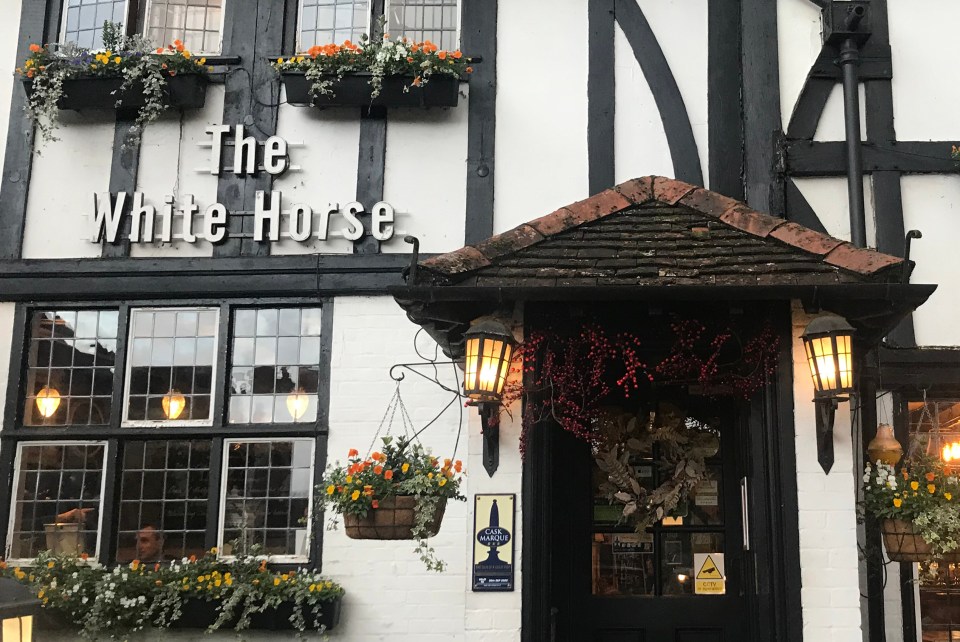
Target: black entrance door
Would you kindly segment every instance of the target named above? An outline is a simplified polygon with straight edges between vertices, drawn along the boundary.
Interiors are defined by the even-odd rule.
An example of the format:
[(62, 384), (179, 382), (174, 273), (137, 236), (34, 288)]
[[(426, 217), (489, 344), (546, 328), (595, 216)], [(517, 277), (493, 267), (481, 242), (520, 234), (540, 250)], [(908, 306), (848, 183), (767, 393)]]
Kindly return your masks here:
[[(553, 441), (553, 513), (560, 518), (552, 532), (552, 593), (550, 638), (557, 641), (596, 642), (741, 642), (750, 639), (743, 567), (744, 541), (739, 426), (734, 404), (688, 397), (682, 402), (670, 403), (671, 410), (717, 435), (716, 452), (707, 459), (709, 474), (673, 516), (640, 533), (617, 522), (621, 508), (598, 495), (605, 474), (597, 468), (590, 448), (562, 434)], [(668, 474), (657, 445), (629, 460), (642, 485), (651, 489), (659, 486)], [(663, 401), (622, 411), (644, 415), (664, 408)]]

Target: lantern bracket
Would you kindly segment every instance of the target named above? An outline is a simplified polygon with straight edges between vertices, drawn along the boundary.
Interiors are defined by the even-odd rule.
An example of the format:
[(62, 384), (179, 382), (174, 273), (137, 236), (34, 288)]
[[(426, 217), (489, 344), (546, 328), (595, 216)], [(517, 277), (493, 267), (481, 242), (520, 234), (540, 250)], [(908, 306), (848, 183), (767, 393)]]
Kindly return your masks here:
[(815, 398), (817, 453), (818, 461), (825, 473), (829, 473), (835, 461), (834, 450), (834, 427), (836, 411), (840, 402), (848, 400), (844, 398), (830, 397), (832, 398)]
[(483, 449), (482, 458), (484, 468), (491, 478), (499, 467), (499, 438), (500, 432), (498, 404), (489, 402), (481, 402), (477, 404), (481, 420)]
[[(456, 395), (461, 398), (465, 398), (461, 391), (450, 387), (440, 382), (436, 373), (436, 366), (447, 365), (457, 365), (457, 361), (426, 361), (422, 362), (399, 363), (392, 365), (389, 371), (390, 378), (397, 382), (403, 381), (405, 378), (404, 370), (411, 372), (424, 379), (434, 384), (443, 390)], [(434, 376), (430, 376), (418, 370), (417, 368), (429, 368), (434, 368)]]

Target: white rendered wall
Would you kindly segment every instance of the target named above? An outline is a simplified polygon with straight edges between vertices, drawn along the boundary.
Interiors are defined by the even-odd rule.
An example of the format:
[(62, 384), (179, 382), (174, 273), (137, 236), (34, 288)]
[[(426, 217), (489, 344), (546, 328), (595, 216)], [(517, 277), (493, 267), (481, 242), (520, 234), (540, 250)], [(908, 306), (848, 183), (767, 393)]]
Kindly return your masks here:
[(835, 443), (835, 462), (829, 474), (825, 475), (817, 460), (813, 388), (800, 337), (810, 318), (796, 305), (793, 314), (794, 395), (799, 521), (803, 639), (810, 642), (862, 642), (855, 502), (856, 498), (855, 479), (848, 404), (841, 404), (836, 418)]
[[(843, 240), (850, 240), (850, 221), (848, 205), (848, 183), (845, 177), (820, 177), (816, 178), (794, 178), (793, 180), (830, 235)], [(875, 247), (875, 214), (871, 175), (865, 175), (863, 179), (866, 237), (868, 246)]]
[(960, 4), (954, 0), (890, 0), (888, 7), (893, 68), (893, 96), (897, 135), (900, 140), (960, 140), (960, 121), (957, 117), (956, 107), (960, 102), (960, 86), (954, 81), (960, 68), (960, 58), (957, 53), (956, 30), (960, 20)]
[[(14, 319), (15, 303), (0, 303), (0, 362), (5, 363), (10, 363), (10, 356), (12, 338), (15, 334)], [(0, 368), (0, 390), (6, 391), (6, 387), (9, 379), (9, 373), (7, 368)], [(4, 409), (6, 401), (6, 393), (0, 396), (0, 414)]]
[(820, 9), (811, 0), (769, 0), (777, 2), (779, 70), (782, 122), (786, 127), (809, 70), (819, 54), (821, 47)]
[[(322, 572), (345, 586), (344, 617), (331, 639), (353, 642), (371, 642), (385, 640), (433, 640), (502, 641), (519, 640), (521, 597), (519, 578), (520, 528), (514, 534), (518, 586), (514, 592), (499, 594), (472, 593), (470, 589), (472, 556), (472, 500), (475, 492), (520, 493), (519, 428), (508, 421), (502, 426), (500, 468), (491, 480), (482, 468), (477, 411), (464, 408), (458, 455), (465, 462), (469, 476), (462, 490), (469, 502), (449, 502), (440, 533), (430, 541), (449, 568), (442, 575), (426, 571), (413, 552), (413, 542), (349, 540), (341, 530), (324, 532)], [(328, 461), (344, 461), (348, 450), (354, 447), (364, 452), (373, 439), (396, 385), (387, 375), (391, 363), (421, 361), (412, 348), (417, 329), (391, 297), (340, 297), (335, 300)], [(452, 395), (411, 374), (401, 383), (401, 393), (416, 427), (423, 427), (450, 401)], [(460, 422), (460, 402), (456, 402), (420, 439), (442, 457), (451, 456)], [(459, 384), (451, 365), (441, 368), (441, 379), (452, 388)], [(432, 356), (434, 343), (422, 332), (417, 344), (423, 354)], [(520, 522), (519, 506), (515, 523)]]
[[(458, 249), (464, 245), (466, 197), (467, 131), (469, 98), (461, 97), (460, 104), (454, 108), (419, 110), (392, 109), (388, 115), (384, 186), (384, 200), (396, 208), (395, 236), (381, 246), (384, 252), (411, 252), (411, 246), (403, 241), (404, 235), (411, 234), (420, 239), (420, 251), (426, 253), (442, 253)], [(469, 86), (463, 82), (460, 90), (466, 94)]]
[(904, 176), (901, 181), (905, 230), (918, 229), (923, 233), (923, 238), (913, 241), (910, 258), (917, 263), (910, 282), (920, 284), (937, 284), (937, 290), (913, 315), (917, 344), (923, 346), (960, 346), (960, 324), (956, 323), (957, 303), (960, 292), (960, 280), (954, 277), (960, 269), (960, 258), (956, 250), (956, 240), (960, 231), (960, 178), (947, 175), (929, 175), (925, 176)]
[(91, 222), (94, 211), (94, 192), (106, 192), (109, 187), (115, 119), (112, 111), (92, 111), (82, 112), (60, 111), (61, 125), (55, 135), (61, 140), (45, 143), (33, 157), (32, 173), (27, 202), (22, 257), (27, 258), (55, 258), (100, 257), (101, 245), (91, 242)]
[(498, 9), (497, 105), (494, 232), (499, 233), (588, 196), (587, 113), (587, 0), (516, 0), (500, 3)]
[[(203, 210), (217, 201), (217, 176), (198, 169), (210, 167), (210, 148), (198, 145), (210, 139), (205, 131), (208, 126), (222, 122), (224, 90), (222, 85), (210, 85), (207, 90), (204, 109), (168, 113), (146, 128), (142, 138), (136, 189), (144, 193), (144, 202), (152, 204), (159, 210), (166, 195), (173, 195), (178, 204), (184, 195), (192, 195), (201, 212), (194, 217), (193, 231), (202, 229)], [(131, 256), (138, 257), (187, 256), (212, 256), (212, 245), (204, 240), (188, 243), (176, 239), (182, 232), (181, 217), (175, 215), (173, 225), (174, 242), (167, 244), (156, 242), (152, 244), (138, 243), (131, 244)]]
[(10, 104), (13, 91), (22, 91), (20, 77), (16, 76), (14, 70), (22, 61), (17, 60), (16, 52), (19, 39), (19, 21), (22, 3), (17, 0), (1, 0), (0, 5), (4, 19), (0, 24), (0, 76), (3, 80), (0, 84), (0, 115), (0, 139), (5, 141), (9, 122)]

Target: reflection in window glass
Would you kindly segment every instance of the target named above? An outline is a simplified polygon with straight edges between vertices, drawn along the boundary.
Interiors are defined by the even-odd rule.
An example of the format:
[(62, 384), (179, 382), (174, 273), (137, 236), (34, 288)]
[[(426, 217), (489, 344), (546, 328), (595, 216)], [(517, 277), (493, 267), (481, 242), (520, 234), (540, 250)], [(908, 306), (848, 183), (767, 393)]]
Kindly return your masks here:
[(117, 337), (118, 310), (80, 310), (76, 311), (39, 311), (32, 314), (30, 339), (28, 348), (26, 397), (24, 407), (24, 424), (29, 425), (103, 425), (109, 422)]
[(359, 41), (361, 36), (368, 31), (368, 0), (301, 0), (299, 31), (299, 48), (304, 51), (315, 45), (322, 45), (330, 43), (342, 44), (346, 40)]
[(313, 440), (307, 439), (273, 441), (225, 442), (226, 459), (223, 502), (221, 507), (223, 535), (220, 544), (223, 555), (232, 555), (250, 551), (252, 546), (260, 546), (265, 554), (273, 556), (290, 556), (305, 558), (308, 554), (309, 511), (312, 485)]
[(221, 48), (221, 10), (222, 0), (149, 0), (147, 4), (146, 35), (156, 46), (166, 46), (178, 39), (182, 41), (186, 49), (195, 53), (219, 53)]
[(128, 365), (126, 414), (124, 419), (134, 421), (209, 421), (211, 417), (211, 396), (218, 324), (218, 309), (193, 308), (175, 309), (137, 309), (131, 311), (130, 335), (127, 358)]
[(593, 537), (592, 550), (592, 595), (617, 596), (642, 596), (655, 594), (656, 580), (654, 549), (654, 537), (652, 533), (595, 533)]
[(724, 537), (722, 533), (696, 533), (671, 531), (662, 535), (661, 542), (661, 595), (693, 594), (695, 589), (695, 578), (699, 569), (695, 568), (694, 554), (722, 555), (724, 548)]
[(150, 441), (146, 442), (131, 442), (125, 445), (122, 471), (117, 561), (127, 562), (137, 559), (144, 562), (154, 562), (178, 559), (192, 555), (203, 556), (205, 546), (210, 458), (210, 441)]
[(387, 0), (387, 31), (393, 37), (400, 36), (415, 41), (430, 41), (435, 44), (442, 50), (458, 50), (457, 15), (457, 0)]
[(315, 422), (317, 417), (317, 394), (319, 383), (321, 308), (282, 308), (278, 309), (242, 309), (236, 311), (234, 317), (229, 416), (229, 423), (270, 423)]
[(28, 559), (45, 550), (63, 554), (93, 556), (97, 553), (102, 481), (104, 462), (104, 445), (100, 443), (62, 443), (58, 444), (21, 444), (19, 448), (18, 467), (16, 473), (11, 531), (8, 538), (9, 556), (14, 559)]
[(125, 23), (127, 4), (125, 0), (67, 0), (64, 8), (65, 16), (64, 28), (61, 38), (62, 42), (71, 42), (81, 47), (92, 48), (99, 48), (103, 46), (102, 35), (103, 22)]

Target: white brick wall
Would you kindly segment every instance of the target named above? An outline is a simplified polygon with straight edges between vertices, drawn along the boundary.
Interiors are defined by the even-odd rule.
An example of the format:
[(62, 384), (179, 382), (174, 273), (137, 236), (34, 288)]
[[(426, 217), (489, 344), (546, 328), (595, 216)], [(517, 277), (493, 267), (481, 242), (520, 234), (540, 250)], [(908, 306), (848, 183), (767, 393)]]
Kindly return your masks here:
[(855, 503), (855, 491), (849, 409), (847, 404), (840, 404), (835, 423), (835, 462), (829, 475), (825, 475), (817, 460), (814, 405), (812, 384), (800, 336), (810, 318), (795, 308), (793, 318), (794, 390), (801, 575), (801, 597), (803, 617), (803, 639), (812, 642), (862, 642)]
[[(519, 561), (521, 533), (513, 533), (517, 554), (517, 591), (499, 594), (473, 593), (470, 589), (472, 497), (475, 492), (520, 492), (521, 472), (518, 447), (519, 427), (506, 420), (501, 428), (500, 469), (491, 479), (482, 468), (479, 418), (473, 408), (464, 408), (462, 433), (457, 454), (465, 463), (469, 474), (463, 490), (469, 501), (449, 503), (440, 534), (430, 541), (449, 568), (442, 574), (427, 572), (413, 552), (412, 542), (365, 541), (348, 539), (341, 530), (324, 532), (323, 573), (341, 583), (347, 591), (341, 625), (330, 637), (355, 642), (390, 640), (448, 641), (519, 640), (520, 614)], [(343, 460), (352, 446), (364, 453), (373, 438), (396, 384), (387, 375), (392, 363), (420, 361), (412, 346), (418, 329), (390, 297), (342, 297), (335, 300), (332, 354), (329, 461)], [(452, 396), (423, 379), (409, 374), (400, 386), (403, 398), (417, 429), (432, 419)], [(460, 418), (458, 401), (420, 439), (440, 456), (451, 456)], [(458, 386), (458, 372), (447, 366), (441, 368), (441, 380), (452, 389)], [(432, 356), (435, 343), (423, 332), (416, 342), (422, 353)]]

